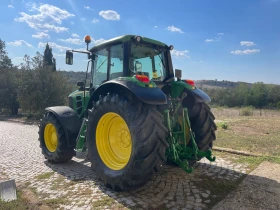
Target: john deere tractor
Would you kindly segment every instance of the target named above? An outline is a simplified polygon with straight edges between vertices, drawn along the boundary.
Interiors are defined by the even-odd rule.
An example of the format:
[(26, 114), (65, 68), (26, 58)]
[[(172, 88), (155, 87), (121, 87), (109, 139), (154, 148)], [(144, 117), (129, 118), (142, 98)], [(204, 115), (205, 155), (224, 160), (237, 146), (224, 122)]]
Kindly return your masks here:
[(192, 80), (181, 79), (181, 70), (173, 70), (171, 55), (172, 45), (168, 46), (162, 42), (141, 36), (125, 35), (104, 42), (89, 49), (90, 36), (84, 36), (87, 46), (86, 51), (66, 50), (66, 64), (73, 65), (73, 52), (86, 53), (88, 60), (87, 75), (90, 75), (90, 82), (77, 82), (78, 89), (69, 95), (69, 106), (58, 106), (46, 108), (39, 130), (39, 139), (42, 152), (47, 160), (54, 163), (59, 163), (71, 160), (77, 151), (86, 153), (97, 176), (109, 187), (115, 190), (130, 190), (142, 186), (153, 174), (161, 169), (164, 162), (168, 161), (179, 166), (188, 173), (192, 172), (194, 163), (204, 157), (211, 161), (215, 161), (211, 151), (215, 135), (216, 127), (213, 116), (207, 103), (211, 100), (208, 95), (196, 87)]

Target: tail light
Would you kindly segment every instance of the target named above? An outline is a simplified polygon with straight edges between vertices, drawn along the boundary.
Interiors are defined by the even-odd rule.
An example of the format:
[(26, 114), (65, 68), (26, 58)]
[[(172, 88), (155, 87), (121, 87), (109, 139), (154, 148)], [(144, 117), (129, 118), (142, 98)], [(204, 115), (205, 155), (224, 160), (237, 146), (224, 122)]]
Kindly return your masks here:
[(149, 78), (145, 75), (135, 75), (135, 78), (141, 82), (145, 83), (149, 83), (150, 82)]
[(193, 80), (184, 80), (186, 83), (194, 87), (195, 85), (195, 84)]

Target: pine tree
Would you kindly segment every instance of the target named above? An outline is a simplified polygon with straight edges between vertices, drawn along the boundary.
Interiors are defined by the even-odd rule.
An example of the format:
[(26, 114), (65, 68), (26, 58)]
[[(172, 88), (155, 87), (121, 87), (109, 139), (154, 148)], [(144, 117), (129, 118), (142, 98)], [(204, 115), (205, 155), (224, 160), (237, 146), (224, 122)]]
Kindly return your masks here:
[(47, 42), (46, 47), (44, 53), (43, 60), (43, 64), (44, 68), (46, 66), (51, 66), (53, 65), (52, 58), (53, 58), (52, 49)]
[(56, 71), (56, 61), (54, 57), (53, 59), (52, 49), (47, 42), (46, 47), (44, 52), (43, 61), (43, 67), (51, 66), (52, 70), (55, 71)]

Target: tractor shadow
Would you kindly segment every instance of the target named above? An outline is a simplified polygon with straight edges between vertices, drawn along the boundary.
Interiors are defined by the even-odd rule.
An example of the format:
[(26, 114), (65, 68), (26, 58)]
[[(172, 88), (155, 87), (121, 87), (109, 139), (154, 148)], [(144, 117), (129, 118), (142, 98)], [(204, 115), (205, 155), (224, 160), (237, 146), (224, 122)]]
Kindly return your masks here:
[[(213, 205), (224, 199), (230, 192), (235, 190), (236, 188), (247, 175), (244, 168), (244, 165), (234, 164), (221, 158), (217, 158), (216, 162), (210, 163), (208, 160), (204, 159), (194, 165), (194, 172), (190, 174), (187, 173), (177, 166), (170, 164), (164, 164), (162, 171), (157, 173), (143, 186), (135, 190), (127, 192), (117, 192), (105, 187), (92, 170), (90, 162), (85, 159), (85, 154), (81, 153), (77, 153), (77, 156), (67, 163), (63, 164), (53, 164), (45, 161), (45, 164), (54, 171), (63, 176), (69, 180), (82, 182), (87, 181), (94, 183), (94, 188), (99, 190), (99, 193), (103, 193), (107, 195), (113, 200), (130, 209), (170, 209), (174, 207), (178, 209), (184, 208), (191, 209), (209, 209), (213, 207)], [(260, 180), (257, 182), (266, 182), (263, 177), (255, 177), (254, 180)], [(280, 183), (275, 182), (275, 186)]]

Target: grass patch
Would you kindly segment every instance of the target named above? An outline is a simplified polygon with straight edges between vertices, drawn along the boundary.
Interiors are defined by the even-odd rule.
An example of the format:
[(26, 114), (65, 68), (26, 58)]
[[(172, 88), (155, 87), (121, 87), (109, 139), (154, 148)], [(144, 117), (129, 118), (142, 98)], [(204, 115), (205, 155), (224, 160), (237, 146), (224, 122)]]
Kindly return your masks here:
[(258, 157), (248, 156), (239, 155), (226, 152), (223, 152), (214, 150), (213, 153), (213, 155), (219, 157), (217, 158), (222, 158), (230, 160), (233, 164), (234, 163), (246, 164), (249, 169), (248, 173), (255, 169), (261, 162), (266, 161), (267, 161), (280, 164), (280, 157), (262, 156)]
[(92, 205), (93, 209), (100, 208), (104, 208), (104, 206), (108, 206), (109, 207), (113, 205), (115, 201), (113, 198), (109, 197), (105, 196), (107, 197), (105, 197), (100, 200), (93, 202)]
[(8, 202), (6, 202), (2, 200), (0, 200), (0, 209), (3, 210), (15, 210), (28, 209), (33, 210), (34, 208), (34, 210), (37, 208), (30, 206), (30, 205), (27, 200), (23, 199), (22, 196), (22, 192), (18, 190), (17, 191), (17, 200), (12, 201)]
[(47, 172), (43, 174), (40, 174), (40, 175), (33, 177), (36, 179), (40, 179), (38, 180), (43, 179), (48, 179), (55, 173), (53, 172)]
[(60, 205), (67, 204), (67, 200), (64, 198), (56, 198), (54, 199), (47, 199), (43, 201), (43, 203), (49, 206), (54, 209), (54, 208), (58, 208), (59, 206)]
[(280, 136), (280, 117), (240, 117), (233, 121), (227, 120), (229, 129), (218, 129), (216, 133), (218, 139), (214, 142), (215, 146), (220, 147), (228, 148), (238, 150), (242, 150), (248, 152), (259, 154), (266, 156), (280, 156), (280, 146), (279, 142)]
[(245, 156), (241, 156), (236, 159), (233, 159), (232, 162), (239, 163), (244, 163), (248, 164), (249, 168), (252, 170), (256, 168), (261, 162), (266, 161), (267, 161), (280, 164), (280, 158), (278, 157), (273, 157), (265, 156), (257, 157)]
[(204, 175), (200, 175), (199, 178), (200, 178), (204, 181), (196, 182), (195, 185), (199, 190), (204, 191), (209, 190), (210, 192), (209, 200), (212, 202), (206, 204), (208, 208), (209, 209), (210, 209), (216, 204), (225, 198), (228, 194), (237, 189), (238, 185), (242, 182), (245, 177), (245, 175), (244, 175), (239, 179), (235, 181), (231, 180), (226, 180), (220, 179), (218, 180), (213, 177), (212, 179), (211, 177)]

